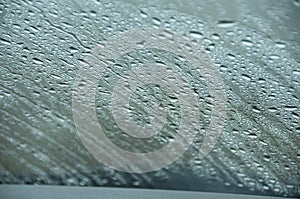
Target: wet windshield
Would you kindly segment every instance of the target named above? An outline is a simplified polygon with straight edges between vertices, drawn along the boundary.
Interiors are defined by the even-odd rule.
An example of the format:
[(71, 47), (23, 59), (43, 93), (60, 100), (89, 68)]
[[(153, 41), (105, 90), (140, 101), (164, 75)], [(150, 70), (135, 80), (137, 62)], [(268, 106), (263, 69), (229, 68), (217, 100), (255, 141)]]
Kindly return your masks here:
[(299, 35), (300, 1), (217, 1), (213, 0), (204, 2), (160, 0), (145, 1), (139, 0), (117, 1), (96, 0), (92, 1), (9, 1), (0, 3), (1, 26), (0, 31), (0, 107), (0, 184), (33, 184), (120, 187), (202, 191), (284, 196), (299, 196), (300, 130), (300, 68)]

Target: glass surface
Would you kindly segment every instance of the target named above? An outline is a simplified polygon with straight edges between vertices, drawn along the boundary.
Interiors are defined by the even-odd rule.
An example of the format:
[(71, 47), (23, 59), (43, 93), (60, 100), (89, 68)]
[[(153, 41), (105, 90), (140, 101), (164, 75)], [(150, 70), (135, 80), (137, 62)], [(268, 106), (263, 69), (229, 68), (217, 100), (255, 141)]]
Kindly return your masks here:
[[(194, 0), (189, 1), (159, 0), (145, 1), (139, 0), (117, 1), (101, 0), (89, 1), (0, 1), (1, 26), (0, 31), (0, 160), (0, 184), (34, 184), (121, 187), (186, 190), (299, 197), (300, 167), (300, 97), (300, 36), (299, 32), (300, 4), (299, 0), (281, 1), (247, 1), (233, 0), (219, 1), (213, 0), (202, 2)], [(179, 55), (156, 49), (142, 49), (125, 54), (112, 62), (99, 82), (95, 99), (97, 117), (108, 138), (122, 149), (138, 153), (151, 151), (172, 142), (180, 120), (180, 104), (170, 89), (151, 84), (139, 88), (131, 96), (129, 105), (132, 120), (141, 125), (149, 122), (148, 108), (159, 102), (168, 114), (167, 122), (159, 135), (145, 139), (133, 138), (122, 131), (115, 122), (111, 112), (110, 102), (114, 86), (121, 75), (138, 64), (155, 63), (164, 64), (177, 70), (190, 84), (199, 102), (201, 124), (198, 135), (191, 146), (181, 157), (171, 164), (159, 170), (140, 174), (118, 171), (99, 162), (84, 146), (77, 133), (72, 110), (72, 89), (79, 70), (93, 49), (107, 39), (133, 29), (152, 28), (170, 29), (204, 48), (218, 69), (225, 86), (227, 101), (226, 124), (222, 133), (212, 151), (204, 159), (198, 158), (198, 152), (208, 128), (212, 111), (211, 97), (200, 71), (193, 71), (190, 63)]]

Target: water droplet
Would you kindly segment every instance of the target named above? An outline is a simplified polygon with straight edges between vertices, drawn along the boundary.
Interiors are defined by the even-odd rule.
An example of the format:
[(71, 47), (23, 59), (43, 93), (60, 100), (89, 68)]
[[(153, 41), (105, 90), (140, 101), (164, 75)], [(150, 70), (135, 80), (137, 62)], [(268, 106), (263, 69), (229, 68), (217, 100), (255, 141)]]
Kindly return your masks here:
[(297, 110), (297, 106), (285, 106), (284, 109), (288, 111), (293, 111)]
[(33, 60), (33, 62), (40, 65), (43, 64), (43, 61), (35, 57), (31, 60)]
[(275, 45), (279, 48), (283, 49), (286, 48), (287, 44), (286, 46), (286, 43), (280, 42), (276, 42)]
[(242, 74), (242, 76), (241, 74), (242, 78), (246, 80), (246, 81), (250, 81), (251, 79), (251, 77), (250, 76), (246, 74)]
[(259, 113), (261, 112), (259, 108), (255, 106), (254, 105), (252, 110), (254, 111), (252, 112)]
[(215, 34), (212, 35), (212, 39), (217, 40), (221, 39), (220, 38), (220, 35), (215, 33)]
[(141, 17), (146, 18), (148, 17), (148, 14), (142, 10), (140, 10), (140, 13)]
[(229, 20), (220, 20), (217, 24), (218, 27), (223, 28), (229, 28), (234, 26), (235, 25), (235, 21)]
[(8, 40), (3, 38), (0, 38), (1, 43), (6, 45), (10, 45), (12, 43)]
[(202, 39), (203, 38), (203, 34), (199, 32), (195, 31), (190, 31), (190, 36), (197, 39)]
[(255, 139), (256, 137), (257, 139), (257, 135), (255, 133), (252, 133), (248, 134), (249, 138)]
[(253, 46), (253, 42), (249, 40), (245, 39), (240, 41), (242, 42), (241, 43), (246, 46)]

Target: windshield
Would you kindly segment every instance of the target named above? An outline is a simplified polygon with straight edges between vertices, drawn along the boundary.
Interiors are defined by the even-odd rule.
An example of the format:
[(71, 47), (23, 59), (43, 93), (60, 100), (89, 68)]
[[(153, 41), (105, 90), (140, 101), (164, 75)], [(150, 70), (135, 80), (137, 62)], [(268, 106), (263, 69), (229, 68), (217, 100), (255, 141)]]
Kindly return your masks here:
[(300, 109), (299, 94), (300, 90), (300, 36), (299, 31), (300, 1), (241, 1), (237, 0), (215, 1), (132, 0), (124, 1), (94, 0), (81, 1), (6, 1), (0, 3), (1, 26), (0, 31), (0, 107), (0, 183), (13, 184), (122, 187), (214, 192), (299, 197), (300, 167)]

